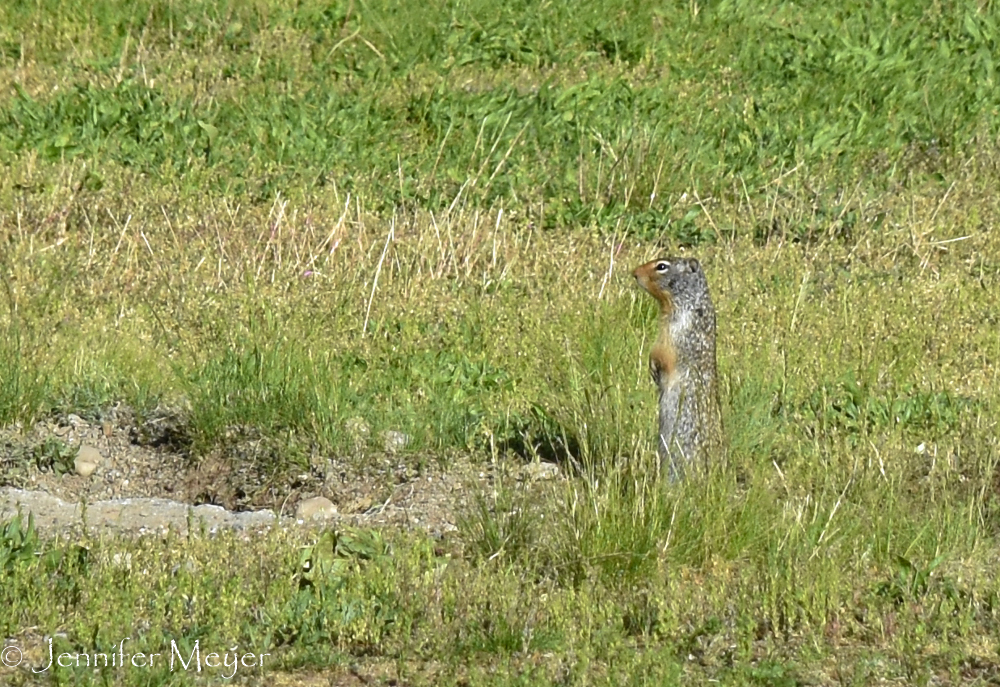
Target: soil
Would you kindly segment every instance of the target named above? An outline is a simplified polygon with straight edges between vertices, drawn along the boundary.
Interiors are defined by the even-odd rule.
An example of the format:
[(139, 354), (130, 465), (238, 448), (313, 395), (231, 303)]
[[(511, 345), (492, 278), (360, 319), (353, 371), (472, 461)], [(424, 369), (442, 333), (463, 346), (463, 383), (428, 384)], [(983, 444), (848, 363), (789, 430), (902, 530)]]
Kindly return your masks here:
[[(369, 452), (360, 446), (356, 455), (344, 458), (315, 455), (282, 461), (280, 446), (244, 429), (232, 428), (224, 446), (200, 458), (192, 456), (181, 413), (163, 408), (140, 421), (129, 407), (118, 405), (86, 419), (72, 413), (47, 419), (27, 428), (16, 426), (0, 430), (0, 522), (20, 511), (32, 511), (40, 533), (77, 527), (137, 533), (173, 528), (183, 533), (191, 523), (211, 531), (224, 527), (250, 529), (302, 523), (294, 518), (298, 502), (317, 496), (327, 497), (336, 507), (336, 514), (322, 523), (419, 528), (437, 537), (455, 529), (455, 522), (468, 497), (488, 487), (497, 471), (508, 467), (473, 463), (466, 456), (453, 456), (442, 470), (439, 460), (422, 460), (389, 452)], [(98, 466), (88, 477), (77, 473), (76, 460), (83, 446), (98, 450)], [(555, 465), (535, 465), (514, 468), (522, 479), (545, 479), (559, 474)]]

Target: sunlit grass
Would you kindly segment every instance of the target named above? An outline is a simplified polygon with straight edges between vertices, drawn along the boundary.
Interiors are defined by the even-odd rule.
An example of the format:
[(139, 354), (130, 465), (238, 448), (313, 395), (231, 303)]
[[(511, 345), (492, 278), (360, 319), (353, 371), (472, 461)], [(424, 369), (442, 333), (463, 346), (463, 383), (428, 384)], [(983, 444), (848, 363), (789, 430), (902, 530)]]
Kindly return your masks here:
[[(269, 634), (251, 617), (238, 613), (205, 619), (210, 632), (272, 648), (291, 666), (333, 666), (351, 654), (419, 650), (449, 664), (470, 655), (522, 657), (536, 651), (584, 651), (599, 663), (615, 654), (637, 671), (662, 650), (669, 658), (657, 669), (740, 679), (727, 662), (778, 656), (771, 670), (796, 675), (825, 674), (824, 660), (845, 650), (878, 653), (886, 662), (869, 675), (919, 675), (929, 667), (961, 673), (967, 655), (988, 662), (994, 650), (979, 640), (994, 628), (997, 444), (995, 387), (996, 239), (960, 209), (975, 203), (979, 218), (996, 212), (974, 169), (943, 193), (935, 186), (860, 201), (880, 208), (846, 237), (825, 234), (804, 242), (779, 235), (754, 242), (755, 212), (807, 217), (796, 179), (761, 208), (715, 202), (712, 221), (733, 228), (737, 237), (700, 250), (719, 311), (719, 355), (729, 452), (709, 478), (666, 489), (656, 476), (654, 391), (644, 369), (656, 314), (629, 277), (629, 268), (665, 250), (623, 236), (613, 241), (583, 233), (541, 232), (502, 212), (372, 216), (353, 201), (248, 208), (171, 206), (168, 189), (121, 205), (103, 190), (75, 210), (92, 218), (93, 232), (24, 224), (27, 204), (6, 217), (10, 292), (10, 369), (34, 371), (2, 386), (9, 420), (123, 400), (141, 408), (168, 398), (183, 407), (196, 456), (237, 426), (337, 454), (355, 450), (348, 419), (412, 434), (416, 452), (463, 451), (484, 462), (498, 456), (561, 461), (567, 479), (530, 488), (507, 478), (461, 519), (461, 547), (470, 562), (435, 561), (402, 542), (385, 565), (402, 567), (416, 597), (384, 596), (336, 632), (312, 592), (279, 587), (268, 616), (284, 630)], [(389, 593), (368, 563), (356, 568), (358, 596)], [(54, 610), (39, 599), (6, 622), (52, 623)], [(156, 611), (144, 611), (150, 627), (167, 627)], [(807, 642), (819, 647), (811, 659), (799, 653)], [(337, 646), (317, 653), (315, 641)]]

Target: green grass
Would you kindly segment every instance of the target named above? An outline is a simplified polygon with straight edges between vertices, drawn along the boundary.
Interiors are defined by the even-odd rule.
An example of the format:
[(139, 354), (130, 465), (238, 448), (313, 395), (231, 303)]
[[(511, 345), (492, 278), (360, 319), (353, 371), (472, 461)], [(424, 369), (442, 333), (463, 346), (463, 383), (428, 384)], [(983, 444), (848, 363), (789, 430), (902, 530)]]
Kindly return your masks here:
[[(265, 1), (252, 3), (10, 4), (0, 11), (0, 69), (15, 83), (0, 107), (0, 152), (7, 161), (35, 154), (42, 160), (92, 160), (80, 187), (97, 189), (121, 166), (192, 193), (270, 203), (275, 197), (354, 192), (384, 213), (402, 205), (440, 211), (461, 196), (462, 201), (485, 207), (501, 202), (530, 210), (546, 227), (591, 223), (608, 232), (620, 222), (649, 238), (669, 224), (675, 236), (698, 242), (706, 233), (676, 201), (681, 194), (766, 196), (770, 181), (783, 170), (822, 168), (834, 184), (880, 189), (918, 173), (943, 176), (954, 158), (982, 150), (997, 134), (996, 18), (973, 2), (936, 7), (766, 3), (679, 4), (662, 8), (627, 2), (606, 2), (584, 11), (567, 2), (538, 7), (486, 1), (406, 9), (391, 3), (301, 3), (296, 9)], [(843, 206), (829, 189), (817, 195), (825, 216), (842, 215)], [(23, 187), (46, 186), (45, 179), (19, 179)]]
[[(135, 652), (179, 644), (270, 651), (276, 660), (261, 681), (361, 670), (384, 681), (431, 684), (592, 684), (708, 682), (772, 685), (995, 680), (1000, 671), (998, 629), (1000, 242), (996, 236), (997, 22), (992, 7), (798, 3), (542, 4), (467, 2), (427, 7), (376, 3), (66, 3), (53, 0), (0, 6), (0, 160), (0, 422), (7, 426), (70, 411), (92, 418), (122, 400), (142, 414), (176, 408), (181, 443), (196, 458), (219, 448), (236, 429), (266, 439), (275, 470), (293, 470), (308, 451), (365, 462), (389, 429), (412, 437), (401, 461), (558, 459), (569, 479), (528, 489), (508, 478), (470, 502), (453, 547), (407, 533), (274, 534), (264, 537), (44, 540), (9, 522), (0, 537), (0, 628), (6, 636), (54, 635), (67, 651), (97, 651), (132, 633)], [(666, 488), (655, 476), (655, 396), (644, 362), (655, 330), (654, 303), (631, 283), (634, 265), (683, 248), (703, 260), (716, 301), (728, 460), (704, 480)], [(201, 678), (162, 671), (95, 674), (73, 670), (51, 683), (188, 684)], [(66, 470), (68, 447), (52, 442), (22, 459)]]

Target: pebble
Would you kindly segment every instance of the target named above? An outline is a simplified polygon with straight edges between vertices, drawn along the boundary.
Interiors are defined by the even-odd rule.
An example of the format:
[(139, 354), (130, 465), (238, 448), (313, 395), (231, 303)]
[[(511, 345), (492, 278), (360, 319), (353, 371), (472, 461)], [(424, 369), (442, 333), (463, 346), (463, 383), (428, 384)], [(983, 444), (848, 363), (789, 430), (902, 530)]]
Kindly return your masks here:
[(325, 519), (336, 516), (338, 512), (336, 505), (326, 498), (321, 496), (317, 496), (299, 502), (296, 509), (296, 520), (307, 521), (317, 519)]
[(95, 471), (102, 461), (102, 457), (99, 451), (94, 447), (82, 444), (74, 461), (74, 467), (77, 474), (84, 477), (88, 477)]

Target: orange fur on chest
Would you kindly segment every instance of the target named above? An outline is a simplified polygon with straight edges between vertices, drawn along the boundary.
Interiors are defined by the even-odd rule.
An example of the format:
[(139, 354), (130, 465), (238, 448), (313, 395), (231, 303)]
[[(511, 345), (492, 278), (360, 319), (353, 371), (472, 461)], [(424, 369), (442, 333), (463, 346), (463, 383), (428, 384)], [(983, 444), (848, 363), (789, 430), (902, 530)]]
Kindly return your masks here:
[(657, 278), (656, 265), (661, 261), (653, 261), (636, 268), (633, 273), (639, 285), (656, 299), (660, 309), (660, 330), (659, 335), (650, 352), (650, 370), (656, 384), (666, 384), (674, 374), (677, 366), (677, 354), (670, 334), (669, 323), (675, 308), (670, 293), (661, 288)]
[(668, 336), (661, 336), (654, 344), (650, 352), (650, 365), (657, 382), (665, 376), (668, 380), (670, 376), (672, 376), (677, 366), (677, 358), (676, 351)]

